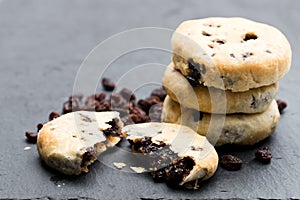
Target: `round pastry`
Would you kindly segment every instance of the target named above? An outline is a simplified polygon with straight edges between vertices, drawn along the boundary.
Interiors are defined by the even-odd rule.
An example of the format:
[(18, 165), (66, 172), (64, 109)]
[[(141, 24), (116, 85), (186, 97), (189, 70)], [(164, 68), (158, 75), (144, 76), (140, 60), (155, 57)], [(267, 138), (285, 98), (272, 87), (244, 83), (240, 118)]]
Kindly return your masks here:
[(194, 86), (202, 84), (206, 86), (218, 88), (224, 90), (231, 90), (234, 92), (239, 92), (246, 91), (250, 89), (270, 85), (275, 83), (287, 73), (290, 67), (292, 54), (290, 44), (283, 34), (277, 29), (271, 26), (264, 24), (241, 18), (207, 18), (203, 19), (193, 20), (183, 22), (176, 30), (172, 38), (173, 61), (176, 69), (180, 70), (183, 75), (187, 77), (190, 83)]
[(220, 146), (226, 144), (248, 145), (252, 145), (266, 138), (273, 133), (279, 121), (280, 117), (276, 101), (274, 99), (266, 111), (256, 114), (233, 114), (229, 115), (213, 114), (203, 113), (193, 109), (182, 107), (168, 96), (167, 96), (164, 102), (162, 120), (166, 122), (187, 125), (201, 135), (206, 136), (211, 143)]
[(196, 87), (192, 87), (188, 82), (186, 78), (179, 72), (174, 69), (174, 65), (171, 63), (167, 68), (164, 74), (162, 82), (163, 86), (167, 93), (174, 101), (178, 102), (185, 107), (195, 109), (203, 112), (224, 114), (225, 113), (229, 114), (236, 113), (257, 113), (265, 111), (269, 106), (275, 97), (278, 90), (278, 84), (276, 83), (269, 86), (265, 86), (258, 88), (252, 89), (245, 92), (232, 92), (229, 90), (222, 90), (212, 87), (206, 87), (202, 85)]
[(78, 175), (82, 172), (88, 172), (87, 166), (93, 163), (101, 153), (105, 151), (108, 147), (112, 147), (120, 141), (122, 136), (121, 129), (123, 125), (119, 117), (119, 112), (99, 112), (77, 111), (79, 112), (74, 112), (63, 115), (43, 125), (43, 127), (39, 132), (37, 142), (37, 146), (39, 154), (42, 159), (47, 165), (56, 170), (68, 175)]
[(136, 152), (142, 153), (146, 156), (146, 160), (151, 163), (151, 169), (153, 177), (156, 181), (163, 181), (172, 186), (180, 186), (188, 184), (194, 181), (209, 179), (216, 171), (218, 164), (218, 156), (213, 146), (209, 143), (205, 137), (201, 136), (191, 129), (185, 126), (167, 123), (161, 123), (153, 122), (151, 123), (146, 123), (130, 125), (124, 127), (123, 130), (127, 136), (127, 140), (131, 143), (132, 149)]

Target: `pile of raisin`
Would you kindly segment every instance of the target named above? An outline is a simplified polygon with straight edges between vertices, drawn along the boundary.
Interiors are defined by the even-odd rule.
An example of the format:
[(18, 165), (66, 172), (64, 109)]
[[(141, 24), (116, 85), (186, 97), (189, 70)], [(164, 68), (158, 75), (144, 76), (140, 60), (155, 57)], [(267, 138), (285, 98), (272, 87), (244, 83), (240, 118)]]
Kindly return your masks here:
[[(97, 112), (108, 111), (116, 111), (120, 113), (121, 120), (123, 121), (125, 125), (131, 124), (148, 122), (152, 121), (159, 122), (161, 121), (162, 105), (164, 100), (166, 96), (166, 91), (162, 88), (158, 88), (152, 91), (149, 97), (137, 101), (135, 95), (130, 89), (124, 88), (120, 92), (116, 93), (112, 93), (108, 96), (104, 93), (96, 93), (86, 97), (86, 98), (81, 94), (76, 94), (69, 97), (67, 101), (63, 103), (62, 110), (61, 114), (64, 114), (76, 111), (93, 111)], [(111, 91), (115, 90), (115, 84), (108, 78), (103, 78), (101, 82), (102, 86), (105, 91)], [(38, 131), (36, 132), (26, 132), (25, 135), (28, 142), (32, 143), (36, 143)], [(56, 112), (51, 112), (49, 116), (49, 121), (50, 121), (60, 116), (60, 113)], [(110, 135), (120, 135), (115, 127), (114, 130), (110, 130)]]

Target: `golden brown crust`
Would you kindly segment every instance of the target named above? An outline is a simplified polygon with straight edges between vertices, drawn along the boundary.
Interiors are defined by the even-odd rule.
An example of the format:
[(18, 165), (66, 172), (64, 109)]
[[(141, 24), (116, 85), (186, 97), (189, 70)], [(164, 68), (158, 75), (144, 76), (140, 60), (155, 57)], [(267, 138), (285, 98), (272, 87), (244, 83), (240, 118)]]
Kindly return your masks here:
[(275, 83), (285, 75), (289, 70), (292, 56), (290, 44), (283, 34), (277, 29), (268, 25), (241, 18), (204, 18), (206, 19), (192, 20), (183, 22), (176, 30), (172, 38), (173, 60), (176, 69), (180, 70), (185, 76), (189, 74), (188, 60), (192, 60), (195, 64), (204, 64), (205, 69), (201, 74), (200, 81), (206, 86), (229, 90), (236, 92), (246, 91), (252, 88), (257, 88)]
[[(119, 137), (106, 138), (102, 131), (110, 127), (112, 127), (105, 122), (108, 122), (115, 118), (119, 119), (119, 114), (116, 112), (95, 112), (80, 111), (76, 112), (70, 113), (61, 116), (45, 124), (38, 134), (37, 146), (39, 154), (43, 161), (49, 166), (67, 175), (79, 175), (82, 171), (86, 172), (88, 171), (87, 166), (95, 161), (97, 156), (101, 153), (106, 150), (106, 148), (114, 145), (120, 141)], [(83, 160), (83, 155), (90, 150), (89, 149), (93, 150), (91, 158), (82, 164)], [(121, 121), (117, 124), (121, 127), (123, 126)]]
[[(200, 113), (195, 110), (182, 107), (167, 96), (164, 103), (162, 120), (166, 122), (186, 125), (197, 131), (201, 135), (206, 136), (211, 143), (220, 146), (226, 144), (252, 145), (266, 138), (273, 133), (279, 121), (280, 116), (275, 99), (271, 104), (267, 110), (262, 113), (254, 114), (242, 114), (222, 115), (202, 113), (202, 118), (196, 115)], [(196, 120), (194, 116), (197, 116)]]
[(278, 89), (278, 84), (276, 83), (269, 86), (266, 86), (249, 90), (245, 92), (232, 92), (229, 90), (224, 91), (216, 88), (210, 87), (206, 87), (202, 85), (197, 87), (192, 87), (189, 83), (184, 76), (181, 75), (179, 71), (174, 70), (174, 65), (171, 63), (167, 68), (163, 77), (162, 83), (168, 95), (175, 101), (186, 107), (209, 113), (229, 114), (236, 113), (257, 113), (265, 111), (269, 106), (275, 97)]

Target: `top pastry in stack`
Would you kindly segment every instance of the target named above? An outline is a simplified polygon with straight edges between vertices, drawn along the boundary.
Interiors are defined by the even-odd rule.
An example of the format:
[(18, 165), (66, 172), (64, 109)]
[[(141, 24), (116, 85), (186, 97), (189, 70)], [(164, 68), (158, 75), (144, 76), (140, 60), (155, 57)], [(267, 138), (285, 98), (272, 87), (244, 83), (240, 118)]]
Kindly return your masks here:
[(277, 29), (268, 25), (241, 18), (206, 18), (204, 19), (185, 21), (175, 31), (172, 38), (172, 63), (167, 67), (163, 79), (163, 85), (168, 95), (164, 103), (162, 120), (168, 122), (184, 124), (196, 129), (199, 134), (206, 135), (211, 142), (217, 145), (230, 144), (251, 145), (268, 137), (275, 129), (280, 117), (275, 98), (278, 88), (278, 82), (289, 70), (291, 63), (291, 47), (285, 36)]

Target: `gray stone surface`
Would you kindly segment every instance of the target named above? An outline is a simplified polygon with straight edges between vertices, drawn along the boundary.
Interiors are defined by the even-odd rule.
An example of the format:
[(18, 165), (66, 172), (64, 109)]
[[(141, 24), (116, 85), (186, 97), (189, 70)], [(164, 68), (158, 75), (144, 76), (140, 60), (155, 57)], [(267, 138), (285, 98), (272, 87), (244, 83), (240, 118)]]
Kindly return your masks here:
[[(300, 40), (299, 36), (300, 2), (296, 0), (262, 0), (243, 1), (239, 0), (211, 1), (194, 0), (182, 1), (138, 1), (93, 1), (66, 0), (32, 1), (2, 0), (0, 4), (0, 99), (1, 106), (0, 119), (1, 134), (0, 157), (0, 198), (22, 199), (27, 198), (80, 198), (103, 199), (224, 199), (232, 198), (251, 199), (257, 198), (264, 199), (274, 198), (279, 199), (300, 198), (300, 150), (299, 139), (300, 121), (298, 115), (300, 98), (299, 91)], [(41, 163), (34, 145), (29, 144), (25, 141), (24, 132), (28, 130), (34, 130), (37, 123), (47, 121), (48, 114), (52, 111), (60, 111), (62, 102), (72, 93), (75, 77), (81, 63), (91, 50), (99, 43), (116, 33), (137, 27), (160, 27), (174, 29), (180, 22), (188, 19), (206, 17), (209, 16), (241, 16), (274, 25), (285, 33), (293, 48), (293, 63), (290, 73), (281, 80), (278, 97), (288, 101), (288, 106), (274, 135), (262, 143), (252, 148), (241, 150), (229, 149), (242, 158), (245, 163), (241, 171), (233, 172), (226, 171), (220, 168), (212, 179), (204, 184), (196, 191), (186, 191), (169, 189), (165, 184), (155, 184), (148, 174), (124, 173), (106, 166), (98, 162), (91, 167), (90, 173), (76, 178), (63, 177), (52, 171), (45, 168)], [(170, 53), (150, 49), (134, 53), (118, 60), (112, 68), (111, 76), (129, 67), (152, 62), (154, 63), (169, 64)], [(255, 149), (266, 145), (270, 146), (274, 157), (270, 165), (262, 165), (253, 160)], [(137, 80), (150, 76), (161, 77), (162, 69), (148, 74), (138, 74)], [(148, 90), (140, 89), (141, 96), (146, 95)], [(26, 146), (33, 147), (28, 151), (22, 150)]]

